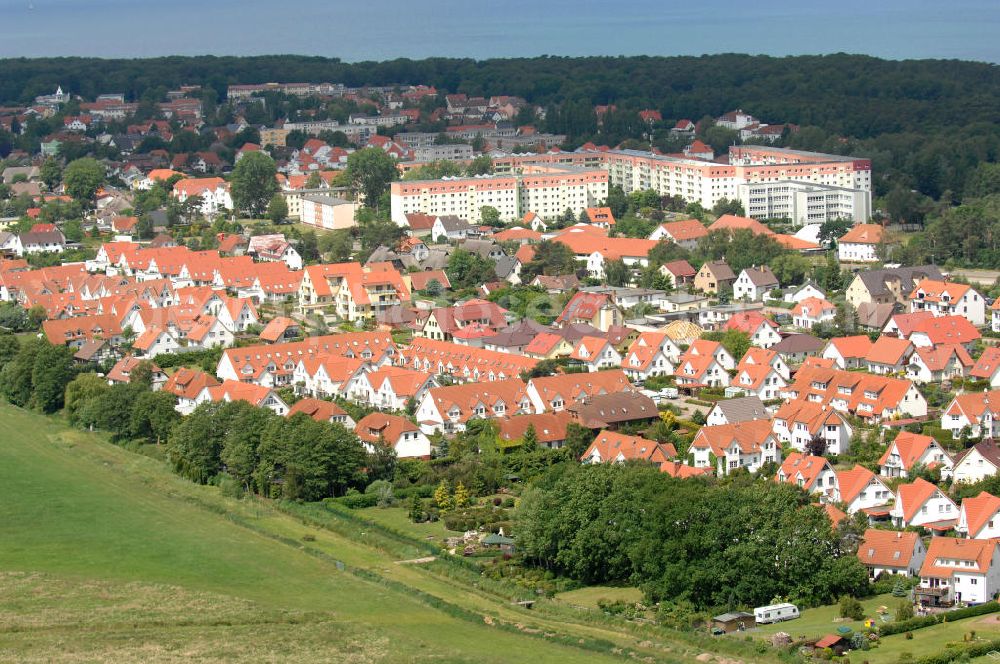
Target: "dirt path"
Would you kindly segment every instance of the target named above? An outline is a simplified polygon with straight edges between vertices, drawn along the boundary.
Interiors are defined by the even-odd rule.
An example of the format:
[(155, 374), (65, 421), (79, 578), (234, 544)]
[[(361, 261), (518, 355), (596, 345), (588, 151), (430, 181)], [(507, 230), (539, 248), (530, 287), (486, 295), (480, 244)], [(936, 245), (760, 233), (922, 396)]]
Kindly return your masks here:
[(985, 286), (992, 286), (1000, 276), (1000, 270), (966, 269), (956, 269), (951, 271), (951, 276), (959, 276), (968, 280), (969, 282)]
[(398, 565), (405, 564), (421, 564), (433, 562), (437, 558), (434, 556), (429, 556), (427, 557), (418, 558), (407, 560), (397, 561), (394, 563)]

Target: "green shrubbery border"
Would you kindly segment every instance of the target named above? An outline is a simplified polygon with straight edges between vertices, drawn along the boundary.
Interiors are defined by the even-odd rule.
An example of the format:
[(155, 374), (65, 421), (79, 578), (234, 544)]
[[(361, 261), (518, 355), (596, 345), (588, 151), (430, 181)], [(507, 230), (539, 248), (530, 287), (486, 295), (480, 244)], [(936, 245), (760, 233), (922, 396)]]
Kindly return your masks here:
[(986, 603), (943, 613), (919, 617), (900, 622), (889, 623), (880, 627), (880, 635), (887, 636), (920, 629), (936, 625), (947, 621), (949, 622), (965, 618), (983, 615), (1000, 611), (1000, 603), (993, 601)]

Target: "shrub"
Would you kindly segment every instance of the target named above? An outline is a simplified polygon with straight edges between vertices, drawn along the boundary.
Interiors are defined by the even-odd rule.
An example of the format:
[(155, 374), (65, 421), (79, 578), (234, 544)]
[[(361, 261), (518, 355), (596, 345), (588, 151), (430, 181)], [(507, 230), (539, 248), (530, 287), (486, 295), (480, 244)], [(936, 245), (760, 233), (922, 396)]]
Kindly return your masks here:
[(840, 617), (844, 618), (848, 618), (852, 620), (864, 620), (864, 608), (858, 600), (852, 597), (846, 595), (841, 598), (839, 603), (840, 607), (839, 609)]
[(913, 635), (912, 632), (908, 632), (910, 631), (906, 632), (904, 636), (905, 640), (911, 640), (913, 639)]
[(1000, 611), (1000, 604), (994, 601), (983, 604), (956, 610), (944, 613), (914, 618), (906, 621), (890, 623), (880, 627), (881, 636), (886, 636), (929, 627), (940, 623), (988, 614)]
[(368, 493), (362, 494), (358, 493), (350, 494), (337, 499), (340, 504), (351, 509), (357, 509), (377, 506), (379, 495), (372, 493)]
[(895, 614), (895, 622), (903, 622), (908, 621), (914, 618), (914, 613), (912, 604), (908, 601), (903, 600), (898, 603)]

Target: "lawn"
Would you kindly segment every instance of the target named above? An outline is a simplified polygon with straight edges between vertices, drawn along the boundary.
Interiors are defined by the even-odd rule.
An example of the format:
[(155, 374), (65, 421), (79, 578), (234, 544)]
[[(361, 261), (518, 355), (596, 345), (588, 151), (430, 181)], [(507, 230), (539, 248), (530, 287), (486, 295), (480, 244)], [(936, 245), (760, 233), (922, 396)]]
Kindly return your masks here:
[[(5, 487), (0, 514), (0, 625), (30, 624), (31, 629), (0, 630), (0, 661), (178, 661), (182, 659), (371, 662), (513, 662), (623, 661), (620, 657), (582, 650), (575, 644), (584, 627), (566, 624), (574, 645), (564, 645), (527, 630), (519, 632), (492, 628), (488, 619), (472, 620), (429, 603), (400, 585), (422, 573), (380, 552), (326, 531), (319, 532), (259, 502), (223, 499), (215, 488), (196, 486), (171, 474), (162, 462), (109, 445), (98, 436), (65, 428), (56, 420), (0, 405), (0, 486)], [(452, 594), (444, 600), (481, 604), (484, 611), (515, 610), (462, 586), (428, 579), (426, 587)], [(396, 585), (367, 580), (387, 569)], [(365, 578), (349, 570), (366, 570)], [(520, 619), (530, 625), (530, 613)]]
[[(944, 651), (949, 643), (961, 644), (964, 635), (974, 630), (978, 639), (985, 640), (1000, 639), (1000, 625), (995, 616), (979, 616), (954, 622), (945, 623), (913, 631), (913, 639), (907, 639), (901, 634), (884, 637), (878, 647), (865, 652), (852, 655), (852, 661), (857, 657), (859, 661), (867, 661), (871, 664), (895, 664), (899, 659), (901, 653), (908, 652), (916, 659), (928, 655)], [(827, 634), (835, 634), (838, 627), (847, 626), (855, 630), (863, 628), (861, 621), (839, 621), (839, 605), (829, 605), (801, 611), (802, 615), (799, 619), (770, 625), (764, 625), (751, 632), (754, 636), (768, 638), (775, 633), (782, 631), (791, 635), (794, 639), (818, 637)], [(869, 617), (876, 617), (875, 609), (883, 605), (893, 611), (900, 598), (887, 594), (861, 601)]]
[(952, 643), (956, 644), (956, 652), (960, 652), (963, 637), (973, 629), (976, 633), (976, 638), (980, 640), (993, 640), (1000, 639), (1000, 625), (991, 617), (979, 616), (951, 623), (945, 623), (911, 632), (914, 638), (907, 640), (903, 634), (894, 635), (883, 639), (879, 647), (864, 653), (863, 658), (871, 664), (895, 664), (899, 659), (901, 653), (910, 652), (915, 659), (947, 650), (947, 644)]
[(631, 603), (637, 603), (642, 601), (643, 597), (642, 593), (639, 589), (631, 587), (593, 586), (556, 594), (556, 599), (570, 605), (596, 609), (600, 600), (617, 601), (623, 601)]
[(458, 536), (462, 534), (445, 529), (443, 519), (435, 522), (413, 523), (408, 516), (408, 511), (405, 505), (400, 507), (389, 507), (383, 508), (375, 507), (356, 510), (359, 515), (381, 525), (394, 529), (416, 539), (432, 541), (436, 544), (442, 544), (445, 538)]
[[(814, 608), (801, 610), (801, 616), (797, 619), (773, 624), (763, 625), (754, 630), (753, 635), (767, 638), (778, 632), (787, 632), (793, 639), (817, 637), (830, 633), (835, 633), (838, 627), (847, 626), (854, 630), (863, 628), (863, 622), (846, 620), (839, 618), (839, 605), (828, 605)], [(861, 601), (867, 616), (879, 620), (875, 610), (881, 606), (886, 606), (892, 612), (900, 599), (888, 594), (877, 596)]]

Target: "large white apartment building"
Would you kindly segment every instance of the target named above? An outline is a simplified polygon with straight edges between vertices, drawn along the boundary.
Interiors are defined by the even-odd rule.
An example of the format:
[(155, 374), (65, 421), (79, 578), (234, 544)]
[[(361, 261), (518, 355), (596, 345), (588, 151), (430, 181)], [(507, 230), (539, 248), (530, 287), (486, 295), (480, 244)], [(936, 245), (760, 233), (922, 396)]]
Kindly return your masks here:
[(807, 182), (786, 181), (744, 183), (737, 185), (738, 197), (748, 217), (758, 219), (781, 218), (791, 219), (794, 226), (799, 227), (810, 224), (820, 224), (829, 220), (845, 218), (858, 223), (866, 223), (871, 217), (871, 192), (867, 190)]
[(790, 181), (865, 192), (871, 192), (871, 160), (767, 146), (748, 145), (730, 147), (728, 164), (634, 150), (609, 150), (583, 149), (573, 152), (552, 152), (540, 154), (523, 154), (495, 157), (493, 163), (497, 174), (517, 174), (530, 167), (563, 165), (607, 170), (610, 184), (621, 186), (627, 192), (652, 189), (663, 195), (675, 195), (710, 208), (723, 198), (731, 200), (739, 199), (739, 186), (743, 184), (766, 184)]
[(406, 214), (421, 213), (436, 216), (454, 215), (475, 222), (481, 217), (481, 207), (492, 206), (499, 211), (502, 220), (508, 221), (518, 219), (526, 212), (530, 211), (544, 218), (555, 218), (569, 209), (576, 215), (586, 208), (598, 205), (607, 198), (609, 174), (602, 169), (572, 167), (526, 165), (521, 172), (502, 175), (393, 182), (391, 186), (391, 218), (399, 225), (406, 225)]
[(377, 133), (377, 127), (373, 124), (342, 124), (334, 120), (286, 122), (283, 128), (289, 131), (301, 131), (310, 135), (316, 135), (325, 130), (344, 133), (348, 139), (356, 143), (365, 143), (370, 138)]

